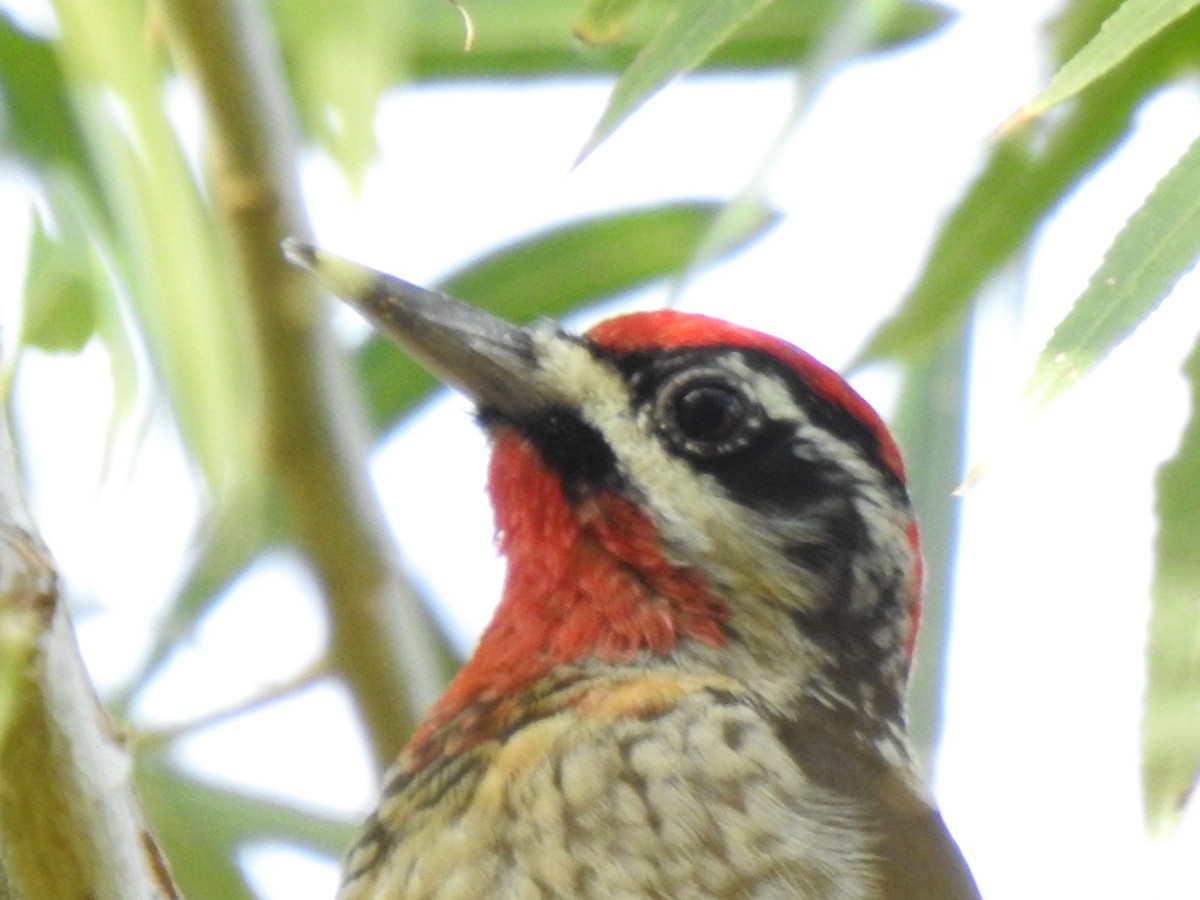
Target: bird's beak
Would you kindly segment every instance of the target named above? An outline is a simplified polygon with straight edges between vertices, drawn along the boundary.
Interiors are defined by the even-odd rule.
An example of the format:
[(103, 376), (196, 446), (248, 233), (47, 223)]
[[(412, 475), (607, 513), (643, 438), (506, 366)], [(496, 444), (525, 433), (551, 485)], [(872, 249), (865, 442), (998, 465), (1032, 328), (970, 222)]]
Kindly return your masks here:
[(462, 391), (480, 406), (514, 416), (536, 411), (553, 402), (552, 393), (539, 370), (532, 331), (511, 324), (441, 292), (428, 290), (289, 237), (283, 244), (284, 255), (294, 264), (309, 271), (320, 284), (358, 310), (374, 326), (445, 383)]

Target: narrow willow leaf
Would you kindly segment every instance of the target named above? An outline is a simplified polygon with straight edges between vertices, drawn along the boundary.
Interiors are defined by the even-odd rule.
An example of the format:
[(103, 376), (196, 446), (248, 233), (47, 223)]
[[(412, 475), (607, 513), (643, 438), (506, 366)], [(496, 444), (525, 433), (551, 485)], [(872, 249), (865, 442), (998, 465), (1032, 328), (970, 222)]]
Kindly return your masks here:
[(358, 187), (377, 150), (374, 127), (381, 95), (406, 71), (411, 50), (412, 30), (408, 20), (410, 9), (420, 6), (438, 7), (426, 12), (446, 17), (457, 32), (457, 54), (463, 54), (463, 21), (449, 4), (408, 4), (391, 0), (357, 0), (351, 3), (314, 4), (298, 0), (277, 0), (271, 7), (286, 53), (287, 70), (305, 130), (316, 138), (338, 162), (352, 185)]
[(55, 237), (49, 234), (39, 216), (35, 222), (31, 240), (21, 323), (20, 344), (54, 352), (77, 352), (96, 331), (98, 302), (96, 280), (104, 275), (93, 263), (90, 241), (80, 228), (71, 228)]
[(1200, 35), (1200, 15), (1193, 14), (1130, 57), (1121, 68), (1120, 77), (1106, 78), (1078, 97), (1078, 102), (1043, 135), (1032, 135), (1026, 130), (1006, 136), (995, 145), (986, 166), (960, 202), (943, 223), (919, 279), (906, 296), (898, 313), (876, 330), (858, 362), (891, 357), (911, 359), (926, 355), (956, 330), (985, 281), (1030, 240), (1047, 214), (1097, 165), (1114, 150), (1130, 130), (1137, 107), (1147, 96), (1178, 74), (1179, 67), (1193, 58)]
[(1159, 529), (1157, 534), (1152, 609), (1147, 650), (1148, 675), (1143, 725), (1143, 781), (1146, 823), (1152, 834), (1165, 835), (1176, 823), (1200, 781), (1200, 567), (1197, 563), (1197, 549), (1200, 545), (1200, 346), (1198, 342), (1184, 367), (1191, 386), (1192, 412), (1176, 456), (1161, 467), (1156, 484)]
[(1200, 143), (1199, 138), (1160, 182), (1114, 240), (1103, 261), (1066, 317), (1062, 320), (1041, 353), (1027, 393), (1034, 404), (1043, 405), (1080, 380), (1158, 306), (1181, 276), (1195, 266), (1200, 252)]
[(368, 415), (377, 435), (384, 435), (392, 428), (422, 400), (439, 387), (440, 383), (428, 371), (398, 349), (387, 339), (374, 331), (357, 352), (355, 359), (358, 380), (362, 386)]
[(696, 67), (733, 33), (738, 26), (765, 8), (773, 0), (680, 0), (677, 8), (668, 15), (660, 30), (618, 79), (607, 106), (576, 161), (582, 160), (606, 138), (631, 114), (671, 80)]
[[(643, 0), (620, 34), (605, 46), (587, 46), (571, 37), (580, 17), (580, 0), (521, 0), (520, 15), (514, 15), (511, 0), (470, 0), (465, 4), (474, 24), (475, 42), (469, 54), (463, 51), (463, 22), (447, 3), (423, 2), (404, 5), (406, 42), (392, 58), (388, 84), (418, 81), (494, 78), (538, 79), (621, 72), (628, 66), (678, 0)], [(792, 67), (817, 47), (827, 25), (841, 10), (842, 0), (775, 0), (759, 15), (745, 22), (698, 67), (703, 71), (760, 71)], [(295, 43), (307, 39), (307, 23), (288, 23), (279, 17), (304, 14), (308, 7), (299, 0), (275, 0), (270, 6), (280, 26), (279, 34), (292, 80), (298, 91), (306, 128), (316, 136), (321, 106), (310, 101), (318, 95), (299, 82), (314, 75), (306, 73), (309, 49)], [(871, 36), (869, 51), (888, 49), (924, 37), (948, 22), (952, 15), (946, 8), (928, 0), (917, 0), (901, 5), (879, 33)]]
[(1103, 24), (1093, 39), (1059, 69), (1045, 89), (1013, 115), (1004, 127), (1015, 128), (1039, 116), (1050, 108), (1075, 95), (1109, 72), (1178, 18), (1200, 6), (1200, 0), (1126, 0)]
[(630, 16), (642, 0), (589, 0), (573, 29), (575, 36), (585, 43), (595, 45), (609, 44), (620, 38), (627, 29)]
[[(778, 22), (794, 21), (793, 31), (802, 38), (779, 63), (791, 67), (822, 50), (828, 29), (845, 15), (845, 3), (786, 0), (677, 0), (662, 19), (660, 27), (621, 74), (600, 119), (578, 157), (577, 164), (617, 129), (634, 111), (672, 80), (711, 61), (724, 60), (727, 48), (737, 47), (753, 36), (781, 34)], [(883, 14), (870, 16), (878, 26), (860, 42), (864, 53), (910, 40), (931, 32), (949, 20), (950, 14), (942, 7), (924, 3), (889, 3)], [(743, 69), (762, 67), (762, 59), (741, 54), (734, 64)]]
[[(35, 219), (23, 296), (19, 346), (55, 352), (76, 352), (94, 335), (103, 343), (109, 360), (113, 404), (107, 439), (106, 461), (122, 425), (137, 425), (138, 400), (145, 371), (138, 361), (138, 336), (122, 306), (113, 269), (104, 261), (113, 258), (112, 233), (97, 205), (98, 197), (89, 197), (86, 186), (65, 168), (45, 172), (39, 186), (47, 214), (44, 221), (40, 213)], [(11, 367), (15, 357), (4, 362)]]
[(1112, 15), (1121, 4), (1122, 0), (1068, 0), (1046, 25), (1045, 32), (1047, 51), (1050, 60), (1057, 69), (1082, 50), (1085, 45), (1095, 37), (1104, 21)]
[[(585, 304), (597, 302), (679, 272), (689, 261), (723, 205), (716, 203), (682, 203), (574, 222), (521, 241), (482, 258), (439, 284), (438, 288), (515, 321), (527, 321), (539, 315), (558, 317)], [(379, 432), (385, 431), (437, 384), (432, 377), (377, 334), (367, 341), (357, 355), (358, 373), (366, 395), (372, 421)], [(777, 213), (760, 208), (756, 216), (745, 217), (738, 232), (728, 232), (718, 256), (745, 245), (778, 222)]]
[(285, 803), (247, 795), (191, 777), (172, 765), (159, 753), (139, 756), (136, 767), (136, 785), (154, 832), (167, 857), (173, 875), (186, 897), (254, 900), (254, 895), (237, 862), (237, 850), (254, 841), (280, 840), (329, 856), (339, 856), (354, 838), (354, 825), (305, 811)]
[(83, 137), (67, 95), (62, 69), (51, 45), (21, 31), (0, 11), (0, 96), (3, 113), (0, 117), (0, 150), (17, 155), (32, 168), (39, 170), (58, 165), (68, 168), (81, 182), (86, 184), (93, 198), (99, 195), (95, 179), (95, 167), (90, 164)]
[[(906, 296), (898, 312), (876, 330), (855, 365), (890, 357), (917, 361), (932, 352), (958, 328), (983, 284), (1029, 240), (1046, 215), (1104, 154), (1110, 151), (1124, 135), (1130, 124), (1128, 117), (1093, 107), (1078, 109), (1040, 155), (1034, 155), (1025, 136), (1017, 135), (1004, 139), (994, 147), (985, 168), (941, 226), (919, 279)], [(1070, 140), (1071, 132), (1081, 132), (1080, 140)]]
[[(527, 321), (537, 316), (560, 316), (584, 304), (594, 303), (676, 273), (687, 263), (725, 204), (714, 202), (684, 202), (581, 220), (531, 237), (483, 257), (438, 285), (446, 292), (480, 304), (510, 320)], [(712, 262), (758, 238), (779, 221), (779, 214), (760, 205), (739, 220), (737, 227), (726, 230), (720, 245), (708, 256)]]
[[(256, 361), (240, 335), (246, 310), (241, 285), (228, 261), (228, 248), (221, 242), (162, 99), (168, 78), (162, 56), (147, 52), (144, 11), (127, 3), (92, 4), (89, 0), (57, 0), (54, 6), (62, 37), (57, 44), (96, 166), (106, 174), (103, 183), (107, 208), (114, 211), (111, 267), (118, 272), (123, 294), (130, 302), (156, 371), (166, 388), (178, 427), (211, 492), (223, 491), (261, 461), (261, 394)], [(124, 112), (120, 117), (110, 114), (114, 103)]]
[(942, 732), (944, 695), (961, 503), (956, 491), (963, 478), (966, 433), (968, 353), (970, 323), (968, 319), (957, 336), (940, 347), (930, 359), (907, 365), (893, 429), (907, 457), (909, 490), (920, 525), (923, 554), (924, 589), (915, 665), (909, 685), (910, 735), (928, 771), (932, 773)]

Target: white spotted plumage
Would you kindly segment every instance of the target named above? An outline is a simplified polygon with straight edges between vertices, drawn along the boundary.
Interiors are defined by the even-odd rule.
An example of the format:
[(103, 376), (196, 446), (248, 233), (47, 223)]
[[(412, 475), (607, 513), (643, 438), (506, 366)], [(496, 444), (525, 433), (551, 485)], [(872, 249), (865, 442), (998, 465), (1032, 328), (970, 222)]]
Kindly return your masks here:
[(421, 811), (400, 807), (390, 810), (403, 837), (387, 864), (348, 884), (339, 899), (482, 900), (505, 898), (600, 900), (653, 897), (687, 899), (753, 897), (785, 900), (868, 900), (875, 896), (870, 810), (806, 778), (766, 721), (748, 703), (715, 702), (705, 690), (674, 698), (669, 708), (648, 718), (590, 719), (570, 711), (536, 723), (513, 737), (519, 762), (504, 759), (502, 749), (439, 805)]

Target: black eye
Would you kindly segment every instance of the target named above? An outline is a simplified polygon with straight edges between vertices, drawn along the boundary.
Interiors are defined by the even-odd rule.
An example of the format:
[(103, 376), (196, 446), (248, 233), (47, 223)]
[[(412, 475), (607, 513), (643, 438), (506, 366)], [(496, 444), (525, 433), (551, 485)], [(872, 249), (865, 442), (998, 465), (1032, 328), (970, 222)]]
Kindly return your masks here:
[(674, 403), (675, 422), (680, 432), (691, 441), (717, 442), (727, 440), (734, 435), (745, 420), (749, 405), (740, 393), (724, 385), (700, 384), (680, 392)]
[(719, 369), (684, 372), (668, 382), (658, 392), (653, 411), (656, 430), (677, 450), (691, 455), (709, 457), (723, 455), (745, 446), (762, 427), (763, 417), (761, 410), (729, 373)]

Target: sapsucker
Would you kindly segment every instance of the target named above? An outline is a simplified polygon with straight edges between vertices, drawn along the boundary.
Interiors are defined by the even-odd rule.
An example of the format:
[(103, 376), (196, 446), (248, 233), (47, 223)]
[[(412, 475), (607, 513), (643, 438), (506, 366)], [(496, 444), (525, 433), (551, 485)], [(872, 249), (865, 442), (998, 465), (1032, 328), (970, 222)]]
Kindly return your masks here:
[(345, 864), (341, 900), (420, 898), (789, 898), (803, 900), (966, 900), (979, 894), (919, 772), (906, 735), (905, 688), (918, 620), (921, 571), (917, 536), (898, 447), (877, 414), (833, 371), (781, 339), (703, 316), (667, 310), (619, 316), (575, 337), (549, 323), (518, 328), (458, 301), (294, 243), (288, 252), (434, 372), (473, 399), (493, 445), (489, 484), (507, 574), (502, 599), (475, 652), (404, 748)]

